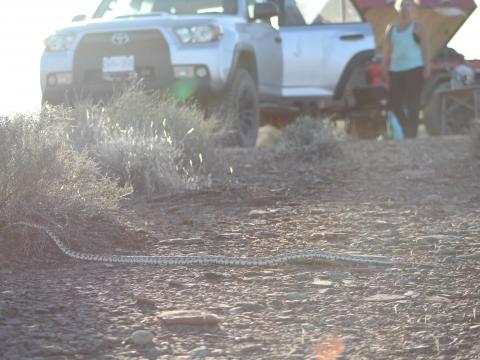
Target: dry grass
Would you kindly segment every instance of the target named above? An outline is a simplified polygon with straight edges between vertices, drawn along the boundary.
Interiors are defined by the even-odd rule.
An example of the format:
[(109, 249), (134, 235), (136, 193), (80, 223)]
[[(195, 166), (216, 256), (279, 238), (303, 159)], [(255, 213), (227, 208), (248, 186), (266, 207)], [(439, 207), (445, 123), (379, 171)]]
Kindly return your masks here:
[[(192, 105), (180, 105), (176, 102), (154, 95), (148, 95), (136, 86), (118, 95), (106, 104), (93, 104), (86, 101), (72, 108), (60, 107), (45, 107), (39, 115), (19, 115), (12, 119), (0, 118), (0, 245), (4, 248), (16, 248), (10, 240), (15, 238), (11, 231), (18, 231), (14, 224), (20, 222), (31, 222), (44, 225), (67, 224), (66, 230), (59, 230), (66, 239), (73, 233), (82, 233), (86, 224), (90, 224), (94, 218), (103, 217), (102, 223), (114, 224), (116, 220), (111, 215), (122, 196), (134, 190), (139, 193), (152, 194), (194, 189), (212, 185), (212, 177), (220, 177), (226, 168), (215, 145), (216, 121), (205, 121), (202, 113)], [(27, 231), (23, 239), (32, 238)]]
[(222, 179), (226, 174), (227, 167), (216, 145), (216, 136), (219, 122), (214, 119), (205, 120), (203, 113), (192, 104), (182, 104), (155, 94), (147, 94), (137, 85), (120, 94), (104, 105), (94, 105), (88, 102), (79, 103), (69, 116), (70, 128), (69, 137), (77, 150), (88, 152), (99, 164), (103, 170), (122, 184), (131, 184), (137, 193), (151, 194), (159, 192), (201, 188), (211, 185), (212, 179)]
[(318, 119), (306, 116), (298, 118), (294, 123), (287, 126), (283, 132), (279, 144), (282, 152), (289, 154), (314, 154), (320, 157), (329, 156), (336, 149), (337, 141), (334, 128), (328, 119)]
[(148, 95), (136, 86), (118, 95), (106, 104), (95, 104), (85, 101), (72, 108), (62, 107), (45, 107), (40, 114), (16, 116), (12, 119), (0, 118), (0, 245), (4, 248), (17, 248), (6, 244), (6, 239), (13, 239), (11, 232), (12, 225), (19, 222), (32, 222), (38, 224), (69, 224), (61, 233), (66, 239), (73, 233), (82, 233), (86, 224), (91, 224), (93, 220), (102, 216), (101, 224), (116, 224), (111, 212), (118, 206), (120, 198), (133, 191), (145, 194), (172, 192), (211, 186), (214, 179), (225, 177), (227, 167), (214, 143), (218, 122), (205, 120), (203, 115), (194, 105), (180, 105), (176, 102), (155, 95)]
[(74, 151), (66, 139), (64, 125), (58, 122), (59, 111), (46, 111), (39, 115), (19, 115), (10, 120), (4, 120), (0, 122), (0, 242), (11, 237), (2, 235), (7, 234), (15, 223), (24, 221), (45, 224), (67, 223), (70, 217), (88, 218), (94, 215), (108, 212), (115, 209), (121, 196), (131, 190), (119, 188), (116, 184), (101, 176), (95, 163), (84, 154)]
[(0, 166), (2, 170), (0, 174), (0, 209), (2, 218), (8, 218), (8, 214), (15, 213), (14, 209), (25, 211), (36, 211), (32, 206), (36, 200), (42, 199), (42, 204), (48, 199), (54, 199), (60, 211), (73, 206), (111, 208), (116, 206), (116, 200), (122, 192), (111, 182), (101, 177), (95, 164), (84, 154), (73, 151), (65, 138), (65, 130), (62, 125), (56, 122), (52, 113), (46, 112), (39, 118), (34, 115), (17, 116), (10, 121), (0, 122)]

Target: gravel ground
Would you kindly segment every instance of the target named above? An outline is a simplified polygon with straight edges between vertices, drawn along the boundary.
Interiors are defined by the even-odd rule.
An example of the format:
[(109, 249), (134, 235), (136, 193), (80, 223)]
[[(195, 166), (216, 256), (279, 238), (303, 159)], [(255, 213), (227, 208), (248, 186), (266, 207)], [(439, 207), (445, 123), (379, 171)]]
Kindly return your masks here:
[(117, 235), (99, 236), (94, 225), (70, 243), (72, 247), (97, 253), (148, 254), (207, 254), (249, 256), (266, 256), (285, 251), (311, 249), (387, 256), (402, 262), (392, 267), (376, 268), (343, 264), (292, 264), (274, 267), (153, 267), (87, 263), (66, 259), (46, 238), (39, 258), (19, 262), (4, 252), (0, 259), (0, 359), (275, 359), (480, 359), (480, 239), (480, 162), (473, 160), (469, 152), (469, 140), (463, 136), (400, 142), (341, 142), (327, 159), (316, 153), (301, 151), (285, 154), (273, 149), (228, 150), (227, 157), (235, 169), (238, 180), (235, 184), (211, 190), (125, 201), (121, 213), (125, 223), (128, 241), (117, 241)]

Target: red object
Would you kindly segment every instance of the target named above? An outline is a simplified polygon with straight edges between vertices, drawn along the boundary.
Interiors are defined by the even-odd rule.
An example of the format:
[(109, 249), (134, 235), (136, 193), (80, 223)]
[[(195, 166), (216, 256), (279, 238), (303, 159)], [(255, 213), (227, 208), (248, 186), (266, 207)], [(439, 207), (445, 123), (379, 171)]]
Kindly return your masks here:
[(382, 71), (381, 64), (379, 63), (371, 63), (369, 64), (368, 64), (366, 72), (367, 80), (368, 85), (376, 86), (380, 85), (384, 85), (384, 82), (382, 78)]
[[(437, 7), (454, 7), (464, 9), (470, 9), (476, 7), (475, 0), (453, 0), (449, 1), (441, 0), (420, 0), (420, 6), (428, 8)], [(390, 7), (394, 5), (394, 0), (390, 1), (386, 0), (354, 0), (360, 11), (363, 12), (371, 8), (386, 7)]]

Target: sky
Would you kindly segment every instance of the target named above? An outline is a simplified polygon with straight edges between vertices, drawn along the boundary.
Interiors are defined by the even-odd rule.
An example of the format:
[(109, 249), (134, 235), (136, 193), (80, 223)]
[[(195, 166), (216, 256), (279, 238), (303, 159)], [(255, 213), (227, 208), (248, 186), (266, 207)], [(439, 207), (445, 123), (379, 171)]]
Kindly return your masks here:
[[(79, 14), (92, 14), (100, 0), (0, 0), (0, 42), (1, 46), (0, 61), (0, 115), (9, 115), (36, 111), (40, 107), (41, 95), (39, 75), (39, 69), (40, 57), (43, 50), (43, 40), (57, 28), (69, 23), (72, 17)], [(450, 45), (469, 59), (473, 58), (480, 59), (480, 46), (477, 39), (480, 34), (480, 9), (477, 9), (451, 41)], [(478, 6), (480, 7), (480, 0), (475, 0)]]

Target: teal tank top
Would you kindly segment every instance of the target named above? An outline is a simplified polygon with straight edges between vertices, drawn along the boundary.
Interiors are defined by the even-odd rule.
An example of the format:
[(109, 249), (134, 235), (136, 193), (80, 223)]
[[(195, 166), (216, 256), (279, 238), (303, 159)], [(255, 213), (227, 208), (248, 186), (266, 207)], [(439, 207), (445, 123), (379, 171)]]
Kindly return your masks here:
[(395, 72), (408, 70), (423, 66), (424, 64), (420, 45), (415, 42), (414, 35), (415, 24), (413, 22), (403, 31), (398, 31), (398, 24), (394, 25), (391, 33), (392, 51), (390, 65), (390, 70)]

